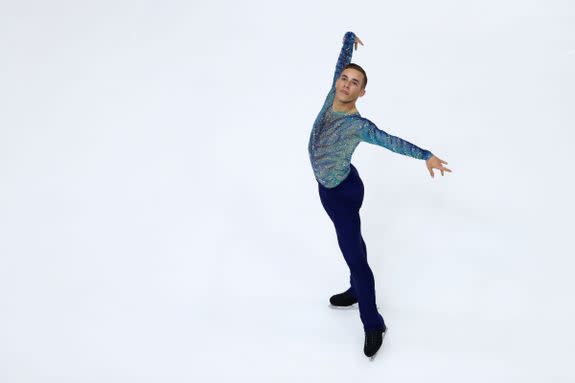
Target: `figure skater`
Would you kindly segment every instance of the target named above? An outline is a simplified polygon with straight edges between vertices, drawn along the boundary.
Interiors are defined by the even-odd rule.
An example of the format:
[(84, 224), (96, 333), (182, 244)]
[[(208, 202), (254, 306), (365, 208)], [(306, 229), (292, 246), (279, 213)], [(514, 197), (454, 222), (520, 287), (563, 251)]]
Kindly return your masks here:
[(330, 297), (332, 307), (346, 307), (358, 303), (360, 315), (365, 335), (364, 354), (372, 360), (381, 345), (388, 328), (378, 310), (376, 303), (374, 276), (367, 260), (366, 246), (361, 234), (359, 210), (362, 204), (364, 193), (364, 186), (357, 170), (351, 162), (352, 153), (361, 141), (381, 146), (400, 154), (426, 161), (427, 168), (432, 178), (434, 177), (433, 169), (439, 169), (444, 176), (444, 171), (452, 172), (441, 164), (448, 164), (430, 152), (398, 137), (393, 136), (377, 128), (375, 124), (360, 115), (355, 106), (356, 100), (364, 95), (367, 79), (365, 71), (358, 65), (351, 62), (353, 47), (357, 50), (358, 44), (365, 45), (353, 32), (346, 32), (343, 39), (343, 46), (338, 58), (331, 88), (322, 108), (315, 121), (310, 136), (308, 150), (311, 163), (318, 186), (321, 203), (334, 225), (339, 247), (350, 270), (350, 287), (344, 292)]

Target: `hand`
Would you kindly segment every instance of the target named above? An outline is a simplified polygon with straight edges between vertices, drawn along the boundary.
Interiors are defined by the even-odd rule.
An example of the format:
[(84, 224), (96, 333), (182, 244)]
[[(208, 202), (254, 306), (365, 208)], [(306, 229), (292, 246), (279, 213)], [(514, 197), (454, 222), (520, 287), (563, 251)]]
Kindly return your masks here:
[[(359, 42), (362, 46), (364, 45), (362, 41), (360, 40), (358, 36), (354, 34), (354, 40), (355, 50), (357, 50), (358, 44)], [(342, 43), (343, 43), (345, 39), (342, 39)]]
[(362, 41), (360, 40), (358, 36), (354, 34), (355, 40), (354, 38), (355, 42), (355, 50), (357, 50), (358, 46), (358, 41), (362, 46), (364, 45)]
[(434, 177), (434, 174), (432, 169), (438, 169), (441, 171), (441, 175), (444, 176), (444, 171), (453, 172), (449, 169), (444, 167), (441, 163), (446, 164), (448, 163), (444, 161), (433, 155), (433, 156), (426, 160), (426, 165), (429, 171), (432, 178)]

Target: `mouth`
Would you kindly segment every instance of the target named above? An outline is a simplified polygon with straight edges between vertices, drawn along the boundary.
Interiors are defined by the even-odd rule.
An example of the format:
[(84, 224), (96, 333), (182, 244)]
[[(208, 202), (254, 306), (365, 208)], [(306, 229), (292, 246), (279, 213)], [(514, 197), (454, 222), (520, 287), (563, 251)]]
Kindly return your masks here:
[(342, 93), (346, 94), (344, 95), (349, 95), (349, 92), (347, 92), (344, 90), (342, 90)]

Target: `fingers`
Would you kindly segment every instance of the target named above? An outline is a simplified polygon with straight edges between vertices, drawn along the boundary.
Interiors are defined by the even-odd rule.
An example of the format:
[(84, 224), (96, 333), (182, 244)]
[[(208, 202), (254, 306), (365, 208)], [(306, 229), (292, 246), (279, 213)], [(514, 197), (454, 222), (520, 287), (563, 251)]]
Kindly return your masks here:
[(435, 166), (431, 165), (433, 166), (428, 166), (428, 170), (432, 178), (434, 178), (434, 174), (433, 169), (438, 169), (441, 173), (442, 177), (443, 176), (446, 174), (443, 172), (452, 172), (452, 170), (444, 167), (442, 166)]
[(358, 35), (355, 35), (354, 33), (355, 39), (355, 43), (354, 41), (355, 46), (355, 50), (357, 50), (358, 46), (358, 43), (362, 45), (362, 46), (364, 45), (360, 38), (356, 36)]
[(449, 172), (453, 172), (449, 169), (444, 167), (438, 167), (438, 168), (441, 172), (442, 176), (444, 176), (444, 171)]

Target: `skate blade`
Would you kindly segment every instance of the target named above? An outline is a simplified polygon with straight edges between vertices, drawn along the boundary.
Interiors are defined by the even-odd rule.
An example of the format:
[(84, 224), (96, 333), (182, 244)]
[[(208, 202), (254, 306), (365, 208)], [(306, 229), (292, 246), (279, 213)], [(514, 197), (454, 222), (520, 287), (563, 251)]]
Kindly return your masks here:
[[(328, 306), (331, 308), (341, 310), (346, 310), (355, 309), (359, 308), (359, 307), (358, 303), (355, 303), (349, 306), (338, 306), (332, 305), (331, 302)], [(377, 305), (377, 309), (380, 309), (379, 305), (378, 307)]]
[(330, 308), (340, 310), (349, 310), (358, 308), (358, 304), (356, 303), (353, 304), (349, 306), (338, 306), (332, 305), (330, 302), (329, 306)]

